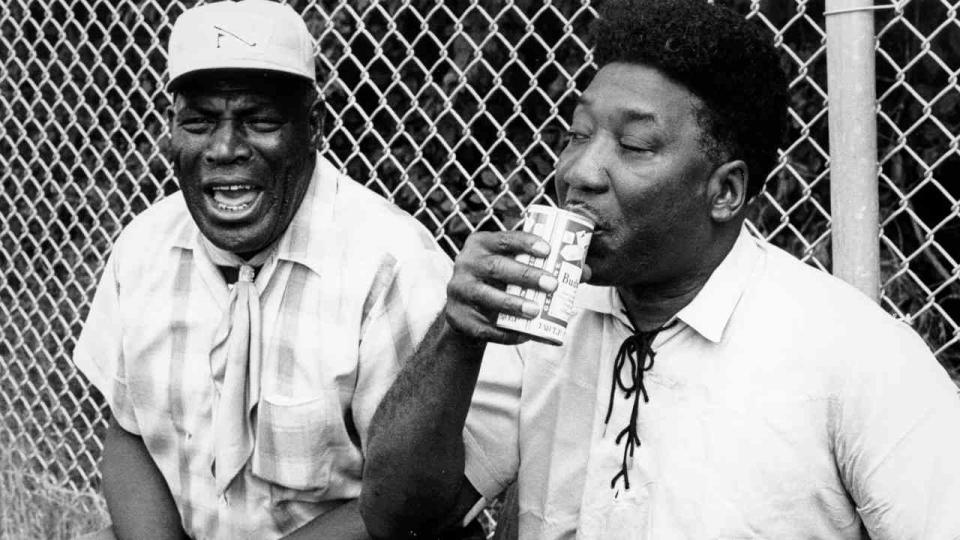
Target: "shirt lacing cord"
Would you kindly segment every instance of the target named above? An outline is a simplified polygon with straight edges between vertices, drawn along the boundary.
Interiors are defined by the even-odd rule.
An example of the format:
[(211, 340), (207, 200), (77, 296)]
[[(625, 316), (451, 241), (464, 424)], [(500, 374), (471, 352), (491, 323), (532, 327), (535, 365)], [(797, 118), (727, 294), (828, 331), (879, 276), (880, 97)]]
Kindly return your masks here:
[[(624, 399), (633, 399), (629, 424), (621, 430), (615, 439), (615, 444), (620, 445), (622, 439), (626, 438), (621, 467), (611, 481), (611, 489), (615, 489), (617, 481), (622, 477), (625, 489), (630, 490), (628, 470), (633, 458), (635, 448), (641, 444), (637, 431), (637, 419), (639, 407), (639, 399), (642, 394), (645, 403), (650, 401), (643, 379), (643, 374), (654, 366), (655, 354), (651, 346), (658, 333), (673, 325), (675, 320), (651, 331), (637, 331), (634, 326), (629, 326), (632, 334), (623, 341), (615, 358), (607, 413), (604, 422), (606, 427), (612, 414), (615, 394), (618, 387), (624, 392)], [(629, 381), (624, 381), (623, 371), (629, 362)]]

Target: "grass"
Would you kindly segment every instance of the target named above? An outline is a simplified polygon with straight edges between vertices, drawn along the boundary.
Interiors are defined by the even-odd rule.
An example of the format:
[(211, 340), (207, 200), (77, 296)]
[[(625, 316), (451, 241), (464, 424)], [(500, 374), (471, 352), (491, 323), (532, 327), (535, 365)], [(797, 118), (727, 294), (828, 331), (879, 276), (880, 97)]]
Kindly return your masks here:
[(40, 475), (22, 464), (8, 448), (0, 448), (0, 540), (72, 540), (76, 537), (105, 527), (108, 522), (105, 504), (96, 492), (79, 492), (56, 483), (51, 476)]

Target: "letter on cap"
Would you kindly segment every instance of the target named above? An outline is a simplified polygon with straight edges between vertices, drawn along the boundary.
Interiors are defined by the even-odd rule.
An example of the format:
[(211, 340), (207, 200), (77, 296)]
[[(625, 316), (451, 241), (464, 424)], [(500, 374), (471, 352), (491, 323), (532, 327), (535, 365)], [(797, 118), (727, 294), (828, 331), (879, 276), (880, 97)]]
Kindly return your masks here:
[(314, 42), (302, 18), (289, 6), (267, 0), (243, 0), (238, 2), (224, 1), (204, 5), (186, 10), (175, 22), (170, 38), (168, 50), (169, 85), (187, 73), (215, 69), (244, 69), (274, 71), (302, 77), (315, 82), (314, 55)]

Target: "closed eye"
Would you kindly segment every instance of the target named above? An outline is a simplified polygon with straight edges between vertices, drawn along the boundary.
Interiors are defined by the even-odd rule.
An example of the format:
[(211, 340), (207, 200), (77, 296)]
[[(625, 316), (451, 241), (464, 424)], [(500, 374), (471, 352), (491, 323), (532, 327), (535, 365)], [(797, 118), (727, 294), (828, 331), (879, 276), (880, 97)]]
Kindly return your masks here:
[(621, 143), (620, 146), (625, 150), (631, 152), (635, 152), (639, 153), (642, 152), (652, 152), (652, 149), (648, 148), (649, 147), (630, 145)]
[(203, 117), (189, 117), (187, 118), (181, 119), (179, 123), (180, 127), (188, 132), (197, 134), (206, 132), (213, 127), (214, 121), (211, 119)]
[(578, 131), (570, 130), (565, 133), (565, 139), (567, 143), (580, 142), (589, 139), (589, 135), (585, 133)]
[(282, 126), (284, 122), (282, 120), (271, 118), (252, 118), (246, 121), (247, 126), (254, 131), (263, 133), (267, 133), (279, 130)]

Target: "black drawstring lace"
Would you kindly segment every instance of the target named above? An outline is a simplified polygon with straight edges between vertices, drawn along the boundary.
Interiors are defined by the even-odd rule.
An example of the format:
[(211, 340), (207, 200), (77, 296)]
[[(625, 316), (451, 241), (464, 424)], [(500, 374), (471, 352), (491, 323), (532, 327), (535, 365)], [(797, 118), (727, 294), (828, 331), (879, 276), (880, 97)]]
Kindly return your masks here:
[[(619, 349), (614, 362), (609, 402), (604, 424), (608, 424), (613, 411), (614, 397), (618, 386), (624, 393), (624, 399), (633, 398), (630, 420), (628, 425), (615, 437), (615, 442), (619, 447), (621, 440), (626, 439), (621, 468), (611, 481), (611, 489), (615, 488), (617, 481), (622, 477), (625, 489), (630, 490), (628, 465), (632, 460), (635, 448), (641, 444), (637, 431), (637, 419), (639, 407), (639, 399), (642, 394), (645, 403), (650, 401), (644, 383), (642, 375), (653, 367), (655, 354), (651, 346), (658, 333), (671, 325), (671, 323), (651, 331), (637, 331), (631, 326), (632, 334), (625, 339)], [(624, 380), (624, 369), (629, 364), (629, 380)]]

